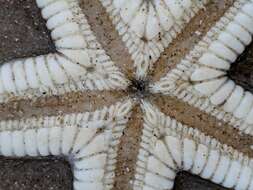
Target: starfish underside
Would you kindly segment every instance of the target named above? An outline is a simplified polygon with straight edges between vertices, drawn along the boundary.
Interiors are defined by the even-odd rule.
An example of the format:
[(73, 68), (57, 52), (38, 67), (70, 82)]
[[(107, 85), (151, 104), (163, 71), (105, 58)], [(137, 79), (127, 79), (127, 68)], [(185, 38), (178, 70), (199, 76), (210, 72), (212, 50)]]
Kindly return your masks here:
[[(166, 190), (173, 189), (175, 178), (178, 172), (186, 171), (225, 187), (241, 190), (253, 189), (253, 151), (251, 147), (253, 143), (253, 94), (228, 77), (230, 67), (252, 41), (253, 27), (253, 0), (236, 0), (229, 2), (218, 8), (220, 1), (214, 2), (194, 0), (102, 0), (96, 1), (80, 0), (36, 0), (56, 48), (56, 52), (38, 56), (12, 60), (0, 66), (0, 100), (3, 112), (14, 105), (21, 105), (24, 113), (11, 115), (0, 114), (0, 154), (7, 157), (63, 156), (71, 163), (74, 178), (73, 185), (75, 190), (91, 189), (98, 190), (103, 189)], [(173, 53), (177, 57), (173, 62)]]

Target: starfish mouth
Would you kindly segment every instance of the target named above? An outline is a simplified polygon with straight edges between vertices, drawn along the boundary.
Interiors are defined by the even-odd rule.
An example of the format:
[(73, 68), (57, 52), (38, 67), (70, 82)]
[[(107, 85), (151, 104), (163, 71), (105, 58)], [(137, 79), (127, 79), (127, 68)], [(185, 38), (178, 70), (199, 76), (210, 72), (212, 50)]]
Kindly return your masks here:
[(131, 96), (135, 98), (141, 99), (146, 98), (150, 94), (148, 86), (148, 81), (146, 80), (139, 79), (141, 80), (136, 79), (132, 79), (129, 86), (128, 85), (127, 91), (130, 95)]

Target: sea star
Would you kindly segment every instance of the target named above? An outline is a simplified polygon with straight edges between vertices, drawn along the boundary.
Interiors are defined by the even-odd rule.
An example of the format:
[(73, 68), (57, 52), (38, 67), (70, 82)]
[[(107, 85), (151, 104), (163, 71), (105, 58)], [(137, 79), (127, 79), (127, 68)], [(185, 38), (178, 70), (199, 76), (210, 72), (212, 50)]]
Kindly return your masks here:
[[(197, 175), (228, 188), (243, 189), (253, 189), (252, 143), (253, 95), (225, 76), (231, 65), (252, 40), (253, 26), (253, 0), (236, 0), (224, 13), (214, 26), (207, 27), (206, 33), (190, 52), (162, 77), (167, 69), (163, 69), (154, 77), (151, 71), (156, 71), (165, 55), (161, 55), (187, 26), (194, 16), (201, 17), (200, 9), (208, 5), (208, 1), (188, 0), (101, 0), (101, 5), (94, 2), (79, 4), (77, 0), (36, 0), (56, 46), (57, 52), (47, 55), (15, 60), (3, 64), (0, 69), (0, 100), (7, 105), (11, 105), (13, 97), (16, 103), (33, 101), (31, 105), (40, 105), (40, 110), (29, 106), (23, 109), (36, 109), (35, 118), (22, 113), (18, 119), (7, 119), (0, 122), (0, 151), (3, 156), (21, 157), (28, 156), (64, 156), (71, 163), (74, 177), (73, 189), (120, 189), (151, 190), (172, 189), (177, 172), (183, 170)], [(104, 6), (133, 59), (130, 59), (126, 50), (110, 49), (111, 58), (98, 42), (94, 34), (100, 31), (91, 30), (99, 26), (90, 26), (87, 12), (92, 11), (91, 3), (99, 7)], [(69, 113), (58, 114), (53, 112), (57, 109), (52, 107), (44, 116), (43, 110), (55, 94), (59, 99), (55, 106), (81, 103), (82, 110), (70, 109)], [(174, 114), (171, 107), (181, 104), (180, 108), (191, 105), (197, 109), (181, 118)], [(202, 119), (195, 119), (193, 123), (186, 120), (188, 115), (195, 116), (202, 115)], [(115, 56), (112, 51), (119, 53), (120, 59), (112, 61)], [(109, 46), (106, 40), (104, 46)], [(184, 124), (179, 123), (180, 118)]]

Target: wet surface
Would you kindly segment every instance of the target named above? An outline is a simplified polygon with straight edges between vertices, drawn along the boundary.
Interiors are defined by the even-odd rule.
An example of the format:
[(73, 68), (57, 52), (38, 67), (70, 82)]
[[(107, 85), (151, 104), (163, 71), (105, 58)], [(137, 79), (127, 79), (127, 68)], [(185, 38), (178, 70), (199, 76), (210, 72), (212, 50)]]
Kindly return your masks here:
[(238, 58), (235, 63), (231, 64), (231, 67), (228, 73), (228, 76), (235, 81), (235, 83), (241, 86), (245, 89), (253, 93), (253, 43), (251, 43)]
[(72, 175), (71, 168), (67, 161), (60, 158), (56, 159), (51, 157), (44, 158), (38, 159), (40, 158), (34, 159), (30, 158), (22, 159), (16, 159), (6, 158), (0, 157), (0, 190), (73, 190), (72, 183)]
[(229, 189), (220, 186), (209, 181), (203, 179), (199, 177), (186, 172), (179, 172), (177, 176), (175, 182), (175, 184), (173, 190), (227, 190)]
[(0, 14), (0, 64), (17, 58), (21, 58), (41, 55), (43, 54), (47, 54), (50, 52), (55, 52), (55, 47), (51, 39), (50, 34), (46, 27), (45, 22), (41, 16), (40, 9), (36, 5), (36, 0), (0, 0), (1, 9)]

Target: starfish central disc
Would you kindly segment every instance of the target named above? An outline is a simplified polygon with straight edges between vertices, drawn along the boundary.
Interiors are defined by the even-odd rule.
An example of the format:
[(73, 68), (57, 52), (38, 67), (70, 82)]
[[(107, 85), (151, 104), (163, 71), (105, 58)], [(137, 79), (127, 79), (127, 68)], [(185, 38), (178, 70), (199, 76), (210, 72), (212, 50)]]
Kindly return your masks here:
[(37, 7), (40, 11), (55, 47), (55, 51), (40, 55), (12, 60), (0, 65), (0, 140), (0, 157), (14, 157), (19, 160), (25, 157), (64, 157), (71, 167), (73, 176), (73, 190), (150, 190), (175, 189), (175, 181), (179, 172), (185, 171), (226, 188), (240, 190), (253, 189), (253, 94), (229, 75), (231, 66), (252, 41), (253, 31), (253, 0), (93, 0), (36, 0)]
[(139, 98), (141, 99), (147, 97), (149, 93), (148, 86), (148, 81), (144, 80), (132, 79), (130, 84), (128, 88), (128, 91), (130, 95), (136, 97), (134, 98)]

